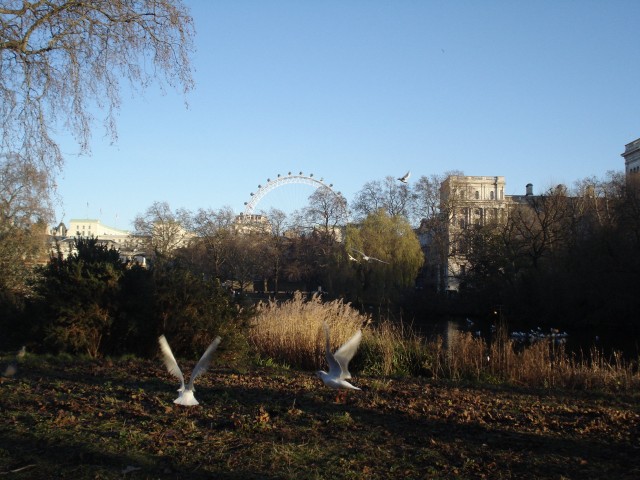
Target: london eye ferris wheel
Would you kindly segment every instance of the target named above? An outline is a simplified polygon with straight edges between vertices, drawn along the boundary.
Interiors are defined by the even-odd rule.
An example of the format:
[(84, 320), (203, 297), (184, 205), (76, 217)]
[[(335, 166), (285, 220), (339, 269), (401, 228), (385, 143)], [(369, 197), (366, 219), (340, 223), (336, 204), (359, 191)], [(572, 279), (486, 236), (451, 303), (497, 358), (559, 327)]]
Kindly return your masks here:
[[(296, 174), (289, 172), (285, 175), (278, 174), (275, 178), (268, 178), (265, 184), (259, 184), (256, 191), (250, 193), (250, 199), (244, 203), (244, 215), (251, 215), (256, 213), (258, 204), (264, 199), (275, 190), (288, 185), (303, 185), (315, 190), (320, 188), (325, 189), (331, 194), (341, 199), (341, 193), (333, 191), (333, 184), (325, 182), (323, 178), (315, 178), (313, 172), (307, 175), (302, 172)], [(298, 206), (302, 200), (299, 193), (296, 193), (297, 198), (290, 198), (284, 201), (287, 207)]]

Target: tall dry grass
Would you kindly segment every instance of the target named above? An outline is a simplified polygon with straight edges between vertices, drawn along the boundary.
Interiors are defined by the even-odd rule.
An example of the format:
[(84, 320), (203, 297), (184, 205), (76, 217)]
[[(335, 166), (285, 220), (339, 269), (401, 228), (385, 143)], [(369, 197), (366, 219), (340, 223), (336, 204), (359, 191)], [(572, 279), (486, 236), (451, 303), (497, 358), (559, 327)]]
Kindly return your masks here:
[(305, 297), (297, 292), (293, 299), (280, 303), (272, 301), (259, 304), (250, 326), (248, 337), (249, 343), (261, 357), (294, 367), (311, 370), (326, 368), (324, 334), (322, 326), (325, 321), (331, 329), (331, 348), (335, 350), (359, 329), (363, 329), (363, 338), (359, 349), (350, 366), (352, 372), (370, 376), (417, 375), (456, 380), (462, 379), (508, 383), (531, 386), (582, 389), (594, 388), (620, 390), (637, 389), (640, 385), (638, 362), (625, 361), (619, 352), (609, 359), (595, 349), (585, 355), (578, 356), (567, 353), (562, 345), (556, 345), (551, 341), (539, 341), (527, 347), (517, 348), (504, 329), (500, 329), (491, 344), (468, 333), (460, 332), (446, 342), (440, 337), (428, 341), (416, 334), (411, 327), (386, 321), (373, 325), (370, 316), (364, 315), (342, 301), (323, 302), (319, 296)]
[(350, 306), (338, 300), (323, 303), (319, 296), (315, 295), (308, 299), (299, 292), (295, 292), (293, 299), (280, 303), (273, 301), (258, 303), (256, 310), (256, 314), (250, 324), (248, 339), (259, 355), (283, 363), (305, 369), (318, 369), (324, 364), (325, 342), (323, 323), (326, 322), (330, 326), (332, 348), (337, 348), (367, 323), (368, 319)]
[(620, 352), (616, 352), (609, 359), (600, 351), (594, 348), (587, 354), (577, 355), (567, 352), (562, 344), (556, 344), (552, 339), (540, 340), (526, 347), (518, 346), (505, 335), (498, 334), (498, 339), (489, 345), (484, 339), (474, 337), (469, 333), (459, 333), (445, 349), (441, 339), (431, 342), (428, 348), (433, 348), (436, 354), (435, 361), (434, 376), (444, 378), (457, 379), (490, 380), (515, 384), (553, 388), (625, 390), (637, 389), (640, 385), (640, 372), (638, 368), (638, 361), (626, 361)]
[(426, 362), (419, 357), (427, 354), (423, 340), (402, 326), (387, 322), (374, 326), (369, 315), (362, 314), (355, 309), (339, 300), (324, 303), (318, 295), (307, 298), (297, 292), (293, 299), (280, 303), (273, 301), (258, 304), (255, 316), (250, 325), (248, 341), (261, 357), (273, 359), (277, 362), (305, 369), (315, 369), (326, 368), (325, 352), (324, 321), (329, 325), (331, 336), (331, 347), (334, 351), (347, 340), (360, 328), (363, 332), (363, 338), (357, 354), (350, 365), (350, 370), (375, 375), (409, 374), (414, 373), (415, 366)]

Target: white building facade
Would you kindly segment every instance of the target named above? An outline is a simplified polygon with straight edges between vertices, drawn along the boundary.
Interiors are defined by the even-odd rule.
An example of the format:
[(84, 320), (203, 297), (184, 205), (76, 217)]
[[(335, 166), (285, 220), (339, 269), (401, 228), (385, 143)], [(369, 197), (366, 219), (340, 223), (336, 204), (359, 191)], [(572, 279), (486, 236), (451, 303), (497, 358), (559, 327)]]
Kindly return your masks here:
[(446, 246), (447, 262), (444, 266), (441, 288), (447, 291), (455, 291), (459, 289), (460, 279), (466, 272), (466, 250), (463, 233), (470, 225), (483, 226), (490, 223), (504, 222), (506, 218), (509, 198), (505, 195), (506, 182), (504, 176), (450, 176), (440, 185), (440, 209), (448, 218), (445, 234), (447, 239)]
[(620, 155), (625, 159), (625, 173), (627, 177), (640, 173), (640, 138), (639, 138), (625, 146), (625, 152)]
[(504, 224), (507, 220), (510, 208), (516, 205), (526, 203), (528, 197), (533, 196), (533, 184), (526, 185), (525, 195), (505, 195), (506, 183), (504, 176), (450, 176), (440, 185), (440, 211), (447, 216), (443, 246), (446, 259), (440, 269), (438, 289), (442, 291), (455, 292), (459, 290), (461, 277), (466, 273), (468, 248), (466, 241), (465, 230), (471, 227), (479, 227)]
[(116, 249), (120, 252), (124, 260), (129, 260), (134, 259), (140, 263), (145, 263), (144, 257), (146, 255), (144, 251), (145, 239), (142, 237), (134, 235), (128, 231), (115, 228), (102, 224), (99, 219), (70, 219), (68, 229), (63, 223), (52, 229), (52, 240), (51, 251), (55, 254), (58, 248), (64, 257), (74, 252), (75, 239), (82, 238), (96, 238), (100, 243)]

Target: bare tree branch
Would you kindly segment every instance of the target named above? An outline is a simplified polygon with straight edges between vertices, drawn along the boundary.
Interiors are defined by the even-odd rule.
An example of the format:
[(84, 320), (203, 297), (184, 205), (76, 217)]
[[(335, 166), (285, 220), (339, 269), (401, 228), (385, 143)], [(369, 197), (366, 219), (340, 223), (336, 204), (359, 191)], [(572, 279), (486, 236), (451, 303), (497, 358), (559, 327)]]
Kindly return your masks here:
[(136, 91), (141, 91), (156, 81), (159, 85), (182, 86), (184, 94), (193, 88), (190, 54), (193, 50), (193, 20), (181, 0), (41, 0), (37, 1), (3, 0), (0, 10), (0, 137), (0, 152), (16, 153), (49, 169), (59, 169), (64, 160), (54, 134), (61, 129), (72, 133), (82, 153), (88, 153), (93, 121), (92, 107), (97, 106), (107, 112), (103, 123), (113, 140), (117, 138), (115, 112), (119, 109), (121, 88), (126, 82)]

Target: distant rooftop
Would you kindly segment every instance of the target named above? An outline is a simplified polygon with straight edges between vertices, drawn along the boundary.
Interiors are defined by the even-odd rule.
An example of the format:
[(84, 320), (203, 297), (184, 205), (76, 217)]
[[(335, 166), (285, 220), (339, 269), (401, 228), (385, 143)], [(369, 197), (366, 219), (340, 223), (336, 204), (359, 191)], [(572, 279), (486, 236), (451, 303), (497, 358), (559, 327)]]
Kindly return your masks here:
[(626, 156), (635, 151), (640, 149), (640, 137), (632, 142), (628, 143), (625, 147), (625, 152), (621, 155)]
[(94, 229), (93, 232), (94, 234), (103, 235), (130, 235), (131, 232), (113, 227), (103, 224), (100, 220), (96, 219), (86, 218), (76, 218), (69, 220), (69, 230), (72, 231), (74, 226), (81, 225), (93, 225), (99, 227), (99, 229)]

